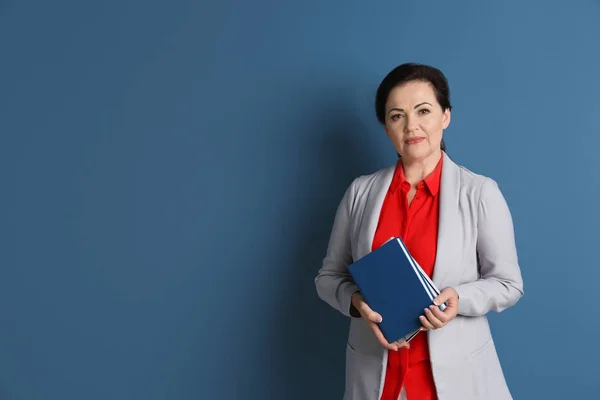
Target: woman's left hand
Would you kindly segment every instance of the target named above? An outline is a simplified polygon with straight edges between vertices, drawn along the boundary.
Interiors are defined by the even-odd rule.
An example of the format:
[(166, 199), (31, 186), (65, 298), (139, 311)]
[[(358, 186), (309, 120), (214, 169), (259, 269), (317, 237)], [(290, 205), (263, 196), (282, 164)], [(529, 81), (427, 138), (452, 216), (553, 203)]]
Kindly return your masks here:
[[(438, 329), (443, 327), (456, 317), (458, 310), (459, 296), (455, 289), (449, 287), (442, 290), (438, 296), (433, 301), (435, 305), (432, 305), (424, 311), (424, 315), (420, 316), (420, 321), (424, 328), (429, 329)], [(447, 302), (447, 306), (443, 312), (437, 306), (446, 302)]]

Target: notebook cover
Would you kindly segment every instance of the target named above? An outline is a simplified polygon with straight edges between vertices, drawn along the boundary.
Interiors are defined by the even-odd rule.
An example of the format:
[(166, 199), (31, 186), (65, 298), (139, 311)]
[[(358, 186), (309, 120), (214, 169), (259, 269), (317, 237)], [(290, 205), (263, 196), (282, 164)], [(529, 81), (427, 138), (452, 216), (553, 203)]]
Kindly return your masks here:
[(350, 273), (370, 308), (382, 316), (382, 321), (379, 326), (384, 336), (390, 343), (402, 338), (421, 327), (419, 316), (423, 314), (425, 308), (432, 304), (432, 301), (409, 260), (410, 254), (404, 252), (400, 239), (397, 238), (389, 241), (377, 249), (352, 264), (348, 267)]

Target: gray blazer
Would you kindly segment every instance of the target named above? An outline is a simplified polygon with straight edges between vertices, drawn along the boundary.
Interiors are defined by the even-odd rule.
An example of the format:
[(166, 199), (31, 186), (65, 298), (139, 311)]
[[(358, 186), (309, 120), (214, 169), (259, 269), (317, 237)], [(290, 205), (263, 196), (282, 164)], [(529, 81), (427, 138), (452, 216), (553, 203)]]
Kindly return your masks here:
[[(438, 242), (433, 281), (440, 290), (452, 286), (459, 294), (459, 315), (443, 328), (427, 332), (433, 375), (439, 400), (505, 400), (512, 399), (497, 354), (486, 315), (490, 311), (499, 312), (514, 305), (523, 294), (523, 284), (515, 244), (512, 218), (506, 202), (495, 181), (456, 164), (443, 152)], [(382, 204), (394, 174), (395, 164), (374, 173), (356, 178), (347, 189), (337, 210), (326, 254), (315, 281), (318, 296), (335, 309), (351, 318), (346, 350), (346, 380), (344, 400), (378, 400), (382, 392), (388, 352), (379, 343), (368, 326), (351, 306), (351, 295), (358, 289), (347, 271), (347, 266), (370, 252)]]

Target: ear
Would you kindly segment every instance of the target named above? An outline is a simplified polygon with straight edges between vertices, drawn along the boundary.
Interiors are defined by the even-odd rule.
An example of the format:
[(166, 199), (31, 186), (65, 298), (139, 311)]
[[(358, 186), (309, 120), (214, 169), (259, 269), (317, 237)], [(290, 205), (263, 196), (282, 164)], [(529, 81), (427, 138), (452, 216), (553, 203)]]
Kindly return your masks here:
[(443, 129), (445, 129), (449, 126), (451, 119), (451, 111), (448, 109), (447, 108), (444, 112), (443, 119)]

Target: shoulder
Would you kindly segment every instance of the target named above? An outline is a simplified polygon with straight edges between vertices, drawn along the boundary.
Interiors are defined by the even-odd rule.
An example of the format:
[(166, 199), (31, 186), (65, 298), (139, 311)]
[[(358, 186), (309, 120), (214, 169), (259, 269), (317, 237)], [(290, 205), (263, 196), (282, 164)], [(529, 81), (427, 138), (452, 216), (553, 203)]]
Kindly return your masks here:
[(396, 164), (394, 164), (378, 170), (372, 173), (358, 176), (354, 179), (354, 183), (359, 187), (364, 187), (372, 184), (379, 179), (394, 172)]
[(393, 176), (397, 164), (395, 163), (368, 174), (360, 175), (354, 178), (351, 183), (350, 187), (354, 192), (356, 194), (367, 193), (374, 184), (379, 184), (388, 180)]
[(390, 182), (395, 170), (397, 164), (395, 163), (371, 173), (360, 175), (353, 178), (346, 190), (344, 197), (345, 201), (352, 210), (358, 204), (366, 203), (370, 193), (374, 190), (377, 192), (386, 189)]
[(460, 189), (471, 197), (476, 199), (480, 202), (492, 199), (496, 199), (503, 198), (498, 182), (494, 178), (474, 171), (464, 166), (451, 161), (450, 162), (451, 168), (454, 168), (459, 178), (459, 183)]
[(487, 181), (492, 181), (494, 180), (490, 177), (474, 171), (460, 164), (452, 162), (452, 163), (460, 177), (460, 184), (466, 186), (471, 186), (480, 187), (484, 185)]

